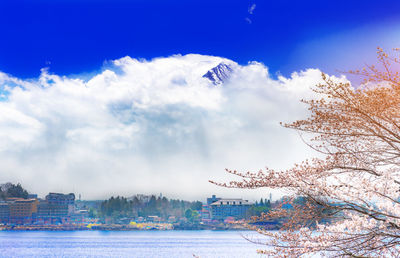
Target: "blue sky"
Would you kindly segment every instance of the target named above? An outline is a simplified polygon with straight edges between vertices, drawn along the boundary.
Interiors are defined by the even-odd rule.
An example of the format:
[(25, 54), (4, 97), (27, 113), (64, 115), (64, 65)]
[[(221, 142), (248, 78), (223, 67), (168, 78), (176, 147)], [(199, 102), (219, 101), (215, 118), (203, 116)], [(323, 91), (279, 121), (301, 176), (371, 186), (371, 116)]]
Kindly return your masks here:
[[(377, 45), (391, 48), (400, 38), (392, 34), (398, 30), (400, 1), (347, 1), (308, 1), (212, 0), (193, 1), (159, 0), (114, 0), (110, 1), (80, 0), (37, 0), (33, 1), (21, 0), (1, 0), (0, 5), (0, 70), (22, 78), (37, 77), (42, 67), (49, 67), (52, 72), (63, 75), (86, 73), (99, 70), (105, 61), (127, 56), (150, 59), (154, 57), (193, 53), (226, 57), (242, 64), (255, 60), (266, 64), (273, 73), (279, 72), (285, 75), (297, 70), (315, 67), (331, 72), (352, 65), (357, 66), (372, 58)], [(256, 7), (251, 15), (248, 10), (254, 3)]]
[[(225, 173), (224, 168), (255, 171), (266, 166), (277, 169), (285, 169), (314, 155), (294, 132), (281, 126), (279, 122), (289, 122), (304, 118), (308, 115), (307, 107), (298, 100), (317, 97), (309, 88), (321, 82), (321, 70), (337, 77), (332, 80), (346, 81), (341, 72), (373, 62), (377, 45), (387, 49), (400, 46), (400, 1), (330, 1), (269, 1), (253, 0), (151, 1), (37, 0), (33, 1), (1, 0), (0, 5), (0, 182), (20, 182), (30, 191), (43, 196), (49, 192), (74, 192), (86, 199), (100, 199), (115, 195), (129, 196), (136, 193), (157, 194), (161, 192), (168, 197), (203, 200), (212, 193), (226, 197), (244, 197), (252, 200), (268, 197), (270, 192), (263, 189), (256, 191), (220, 188), (209, 183), (210, 179), (223, 182), (233, 180)], [(231, 70), (223, 83), (216, 85), (202, 76), (222, 62), (230, 66)], [(283, 192), (274, 192), (275, 198)]]

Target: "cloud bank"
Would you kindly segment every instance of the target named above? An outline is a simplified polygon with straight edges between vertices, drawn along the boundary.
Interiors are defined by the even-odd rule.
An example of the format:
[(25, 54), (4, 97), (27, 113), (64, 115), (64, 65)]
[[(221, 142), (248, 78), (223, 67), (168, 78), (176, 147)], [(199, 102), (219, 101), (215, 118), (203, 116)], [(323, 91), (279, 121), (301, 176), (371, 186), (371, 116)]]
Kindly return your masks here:
[[(306, 107), (298, 101), (311, 95), (310, 87), (321, 81), (320, 70), (311, 69), (294, 74), (289, 78), (272, 79), (265, 65), (255, 62), (242, 66), (230, 60), (218, 57), (191, 54), (183, 56), (179, 55), (151, 60), (141, 60), (125, 57), (112, 62), (112, 66), (89, 78), (82, 79), (56, 75), (44, 70), (39, 78), (25, 81), (0, 72), (0, 177), (0, 181), (21, 182), (30, 191), (43, 195), (50, 191), (74, 192), (86, 199), (97, 199), (115, 195), (131, 195), (137, 193), (162, 193), (167, 196), (190, 199), (203, 198), (213, 193), (226, 196), (256, 198), (268, 196), (269, 190), (242, 190), (224, 189), (208, 183), (209, 179), (227, 181), (231, 179), (224, 171), (225, 167), (243, 170), (257, 170), (266, 166), (278, 168), (284, 168), (311, 155), (296, 133), (279, 125), (279, 121), (291, 121), (304, 117), (307, 113)], [(225, 83), (217, 86), (201, 76), (221, 62), (229, 65), (234, 71)]]

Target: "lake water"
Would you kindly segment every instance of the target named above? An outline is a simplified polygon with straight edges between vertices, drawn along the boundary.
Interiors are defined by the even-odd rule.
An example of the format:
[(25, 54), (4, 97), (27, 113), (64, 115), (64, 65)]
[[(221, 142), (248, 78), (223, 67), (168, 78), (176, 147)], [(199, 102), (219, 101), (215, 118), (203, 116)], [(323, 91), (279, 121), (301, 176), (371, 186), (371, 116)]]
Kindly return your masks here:
[(255, 239), (260, 239), (260, 236), (254, 232), (222, 231), (136, 231), (122, 232), (86, 231), (58, 232), (0, 231), (0, 257), (147, 257), (194, 257), (193, 255), (201, 257), (264, 257), (256, 253), (256, 250), (262, 246), (254, 244), (243, 238), (243, 235)]

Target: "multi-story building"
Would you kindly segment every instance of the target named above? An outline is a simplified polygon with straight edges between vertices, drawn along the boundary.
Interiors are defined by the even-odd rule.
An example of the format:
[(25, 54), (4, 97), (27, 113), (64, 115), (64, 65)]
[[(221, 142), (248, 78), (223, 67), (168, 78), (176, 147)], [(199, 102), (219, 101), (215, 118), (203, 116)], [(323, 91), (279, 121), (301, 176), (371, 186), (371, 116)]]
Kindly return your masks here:
[(220, 200), (221, 198), (215, 196), (217, 195), (212, 195), (212, 196), (211, 198), (207, 198), (207, 205), (209, 206), (213, 203)]
[(4, 223), (4, 224), (9, 222), (10, 214), (10, 210), (9, 203), (5, 202), (6, 201), (1, 201), (0, 204), (0, 223)]
[(209, 205), (205, 204), (205, 206), (203, 203), (202, 208), (200, 212), (201, 220), (201, 221), (205, 223), (207, 223), (211, 222), (211, 210)]
[(7, 201), (9, 205), (9, 222), (19, 224), (30, 224), (36, 218), (38, 201), (37, 199), (32, 199), (12, 198), (8, 198)]
[(75, 195), (72, 193), (67, 194), (57, 193), (49, 193), (46, 197), (46, 201), (51, 205), (74, 205), (75, 201)]
[(68, 194), (56, 193), (49, 193), (44, 200), (40, 200), (38, 207), (38, 218), (41, 220), (48, 221), (51, 223), (58, 222), (62, 223), (63, 222), (68, 221), (69, 217), (73, 214), (74, 210), (75, 195), (72, 193)]
[(136, 199), (142, 203), (148, 203), (150, 201), (151, 197), (151, 195), (137, 194), (131, 197), (127, 199), (130, 200), (134, 200)]
[[(67, 222), (74, 211), (74, 207), (75, 195), (73, 194), (49, 193), (44, 201), (36, 198), (30, 198), (26, 199), (20, 198), (8, 198), (4, 201), (0, 201), (0, 223), (23, 224), (40, 223), (40, 221), (46, 221), (50, 223)], [(29, 195), (29, 197), (37, 197), (37, 195)]]
[(214, 220), (223, 220), (228, 217), (233, 217), (236, 219), (241, 219), (246, 217), (247, 210), (250, 208), (251, 204), (248, 200), (238, 199), (220, 199), (211, 204), (211, 218)]
[(45, 200), (40, 199), (38, 205), (38, 218), (42, 218), (49, 217), (50, 215), (50, 211), (49, 206), (47, 201)]

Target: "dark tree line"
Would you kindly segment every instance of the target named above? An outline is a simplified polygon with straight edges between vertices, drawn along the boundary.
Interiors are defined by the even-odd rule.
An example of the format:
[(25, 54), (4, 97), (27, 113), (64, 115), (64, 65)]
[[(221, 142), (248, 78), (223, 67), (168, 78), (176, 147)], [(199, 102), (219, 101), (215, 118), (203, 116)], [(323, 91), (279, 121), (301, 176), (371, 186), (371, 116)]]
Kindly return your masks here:
[(16, 184), (16, 185), (11, 183), (7, 183), (0, 186), (0, 199), (10, 198), (14, 197), (15, 198), (25, 198), (25, 200), (28, 196), (28, 192), (22, 187), (20, 183)]
[(130, 200), (124, 197), (116, 196), (118, 197), (111, 197), (110, 199), (103, 201), (101, 205), (100, 212), (102, 217), (109, 216), (116, 218), (125, 217), (137, 217), (158, 216), (162, 218), (167, 219), (169, 216), (182, 217), (185, 215), (185, 211), (189, 209), (194, 210), (200, 210), (202, 206), (202, 203), (198, 201), (192, 202), (181, 200), (168, 199), (165, 197), (157, 197), (152, 194), (148, 201), (144, 201), (140, 200), (136, 197)]
[(255, 204), (250, 207), (247, 212), (246, 216), (249, 217), (255, 216), (259, 216), (263, 213), (268, 213), (271, 208), (271, 203), (269, 199), (262, 200), (264, 199), (262, 197), (258, 203), (256, 200)]

